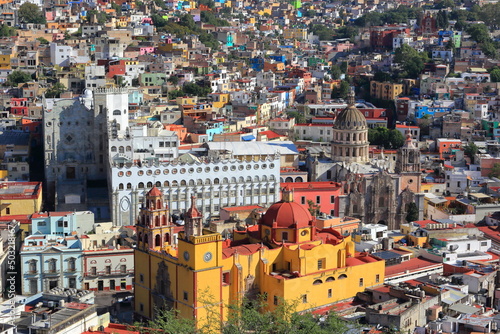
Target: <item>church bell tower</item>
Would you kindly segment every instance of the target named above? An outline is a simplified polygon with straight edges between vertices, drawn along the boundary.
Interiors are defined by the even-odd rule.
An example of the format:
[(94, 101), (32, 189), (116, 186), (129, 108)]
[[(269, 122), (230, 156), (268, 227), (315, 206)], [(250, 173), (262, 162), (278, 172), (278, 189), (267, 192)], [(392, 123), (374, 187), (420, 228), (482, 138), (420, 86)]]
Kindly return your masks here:
[(404, 145), (398, 150), (395, 171), (396, 173), (401, 175), (401, 188), (402, 190), (407, 188), (414, 193), (419, 193), (421, 189), (421, 175), (420, 152), (413, 142), (413, 139), (409, 130), (406, 130), (406, 140)]

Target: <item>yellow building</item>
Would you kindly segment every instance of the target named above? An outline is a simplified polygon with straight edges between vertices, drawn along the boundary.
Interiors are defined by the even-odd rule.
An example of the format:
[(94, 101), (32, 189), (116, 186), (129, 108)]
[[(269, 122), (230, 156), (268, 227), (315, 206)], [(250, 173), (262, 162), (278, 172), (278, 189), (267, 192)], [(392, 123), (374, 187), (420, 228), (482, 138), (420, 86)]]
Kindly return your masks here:
[(42, 207), (42, 184), (39, 182), (26, 182), (2, 181), (0, 184), (0, 216), (27, 215), (41, 211)]
[(371, 81), (370, 86), (370, 97), (385, 100), (393, 100), (403, 92), (403, 85), (397, 83), (383, 82)]
[(305, 207), (293, 201), (293, 194), (286, 189), (283, 193), (283, 200), (272, 205), (264, 215), (258, 225), (254, 225), (241, 232), (234, 232), (233, 240), (223, 240), (220, 234), (202, 229), (202, 216), (195, 206), (193, 196), (191, 207), (185, 214), (185, 227), (179, 227), (169, 222), (169, 216), (161, 192), (154, 187), (146, 196), (146, 206), (141, 211), (137, 226), (138, 244), (135, 255), (135, 310), (137, 315), (148, 318), (153, 316), (155, 306), (167, 305), (176, 308), (182, 317), (194, 319), (198, 325), (210, 318), (207, 314), (215, 314), (217, 323), (227, 319), (228, 305), (239, 303), (245, 297), (251, 298), (260, 295), (266, 299), (269, 308), (273, 309), (283, 300), (299, 301), (298, 312), (327, 306), (341, 300), (352, 297), (366, 288), (383, 283), (385, 263), (365, 253), (356, 253), (351, 236), (344, 236), (330, 228), (320, 229)]
[(10, 60), (11, 56), (9, 55), (7, 55), (3, 54), (5, 55), (0, 55), (0, 69), (10, 69), (11, 67)]
[(307, 36), (308, 32), (307, 29), (297, 28), (288, 28), (283, 30), (283, 37), (286, 39), (290, 39), (307, 40)]
[(208, 95), (211, 99), (212, 97), (212, 107), (217, 109), (222, 108), (227, 104), (228, 104), (230, 99), (230, 95), (227, 93), (212, 93)]

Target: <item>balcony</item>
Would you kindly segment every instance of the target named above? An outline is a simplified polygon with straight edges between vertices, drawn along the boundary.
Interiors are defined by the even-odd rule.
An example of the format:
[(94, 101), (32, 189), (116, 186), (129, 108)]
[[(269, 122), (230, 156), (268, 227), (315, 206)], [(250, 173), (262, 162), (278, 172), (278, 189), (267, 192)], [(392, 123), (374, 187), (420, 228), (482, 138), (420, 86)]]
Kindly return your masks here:
[(94, 272), (90, 271), (86, 273), (85, 272), (85, 276), (90, 277), (109, 276), (124, 276), (132, 274), (134, 274), (134, 269), (128, 269), (124, 271), (120, 270), (104, 271), (96, 271)]
[(66, 273), (75, 273), (77, 271), (76, 268), (68, 268), (63, 271)]
[(47, 275), (58, 275), (60, 274), (60, 270), (58, 269), (53, 269), (49, 270), (44, 270), (44, 274)]
[(25, 275), (37, 275), (39, 274), (38, 270), (29, 270), (25, 272)]

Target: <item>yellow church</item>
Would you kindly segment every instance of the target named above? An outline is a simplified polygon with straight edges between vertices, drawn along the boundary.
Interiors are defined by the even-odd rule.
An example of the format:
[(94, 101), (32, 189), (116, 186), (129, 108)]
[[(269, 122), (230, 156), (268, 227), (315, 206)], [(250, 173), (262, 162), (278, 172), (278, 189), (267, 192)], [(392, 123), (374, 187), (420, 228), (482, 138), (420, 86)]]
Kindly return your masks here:
[(282, 200), (269, 207), (257, 225), (250, 226), (243, 232), (235, 231), (232, 240), (223, 240), (221, 234), (203, 229), (202, 214), (197, 210), (193, 197), (190, 209), (184, 214), (185, 226), (178, 226), (170, 221), (168, 208), (165, 204), (162, 192), (157, 188), (152, 188), (146, 196), (145, 206), (141, 210), (137, 222), (138, 245), (135, 252), (135, 311), (138, 318), (151, 319), (154, 315), (155, 307), (173, 307), (179, 311), (180, 316), (203, 322), (209, 312), (213, 315), (214, 311), (221, 322), (227, 319), (227, 306), (258, 295), (265, 298), (270, 309), (274, 308), (283, 300), (299, 301), (298, 311), (314, 310), (354, 296), (367, 288), (383, 283), (385, 263), (366, 253), (357, 253), (350, 235), (343, 235), (329, 228), (321, 229), (316, 226), (315, 220), (305, 207), (293, 201), (292, 191), (283, 189)]

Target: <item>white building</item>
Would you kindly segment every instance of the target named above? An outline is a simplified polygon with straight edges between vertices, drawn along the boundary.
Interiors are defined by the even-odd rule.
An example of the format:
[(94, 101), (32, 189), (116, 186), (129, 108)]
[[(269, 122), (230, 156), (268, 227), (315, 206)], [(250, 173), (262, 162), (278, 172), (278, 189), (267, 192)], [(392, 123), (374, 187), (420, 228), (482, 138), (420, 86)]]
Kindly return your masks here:
[(93, 90), (100, 87), (104, 87), (106, 83), (106, 79), (105, 74), (106, 76), (105, 68), (104, 66), (93, 64), (85, 66), (85, 87), (88, 89), (93, 89)]
[(113, 221), (118, 225), (129, 225), (134, 223), (137, 217), (145, 195), (154, 185), (161, 189), (172, 213), (181, 214), (190, 207), (189, 199), (192, 194), (196, 196), (196, 206), (200, 208), (206, 218), (217, 215), (221, 207), (248, 205), (261, 205), (266, 207), (278, 200), (279, 194), (280, 160), (278, 155), (265, 157), (256, 161), (251, 161), (208, 159), (203, 162), (188, 164), (175, 163), (153, 164), (148, 165), (128, 164), (121, 167), (113, 164), (109, 177), (112, 194), (112, 213)]

